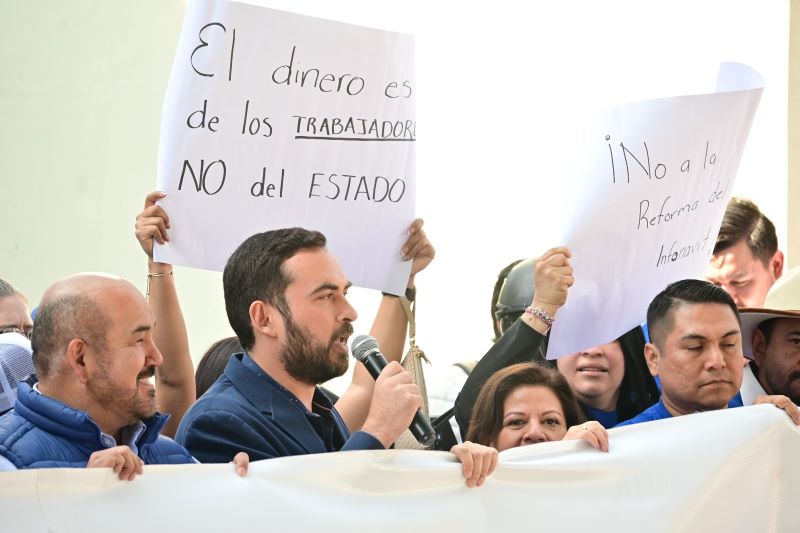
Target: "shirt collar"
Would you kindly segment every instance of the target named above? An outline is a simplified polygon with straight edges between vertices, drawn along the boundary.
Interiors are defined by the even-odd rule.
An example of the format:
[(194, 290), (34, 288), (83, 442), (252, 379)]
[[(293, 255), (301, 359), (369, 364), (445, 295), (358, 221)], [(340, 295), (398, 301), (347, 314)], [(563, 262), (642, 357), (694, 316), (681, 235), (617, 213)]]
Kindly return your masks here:
[[(137, 441), (147, 428), (146, 424), (142, 420), (138, 420), (133, 424), (123, 427), (120, 432), (120, 443), (118, 443), (114, 437), (101, 431), (100, 434), (100, 440), (106, 448), (110, 448), (120, 445), (126, 445), (131, 448), (134, 454), (138, 454), (138, 450)], [(37, 394), (44, 394), (39, 390), (38, 381), (31, 387)]]
[(327, 411), (332, 411), (334, 406), (330, 399), (316, 387), (312, 399), (312, 405), (313, 411), (309, 411), (303, 403), (291, 392), (275, 380), (254, 361), (246, 350), (241, 360), (243, 365), (263, 379), (267, 380), (271, 385), (283, 394), (290, 400), (303, 410), (302, 411), (308, 415), (318, 416), (317, 408)]

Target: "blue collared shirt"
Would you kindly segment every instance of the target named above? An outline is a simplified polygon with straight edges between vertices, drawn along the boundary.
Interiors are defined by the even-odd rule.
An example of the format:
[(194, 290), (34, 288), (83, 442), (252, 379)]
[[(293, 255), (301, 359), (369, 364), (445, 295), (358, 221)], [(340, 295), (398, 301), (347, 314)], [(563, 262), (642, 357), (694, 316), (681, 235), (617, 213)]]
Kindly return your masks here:
[[(638, 415), (626, 421), (620, 423), (613, 427), (618, 427), (657, 420), (671, 418), (672, 416), (666, 408), (663, 402), (663, 397), (658, 400), (660, 401)], [(742, 402), (740, 393), (736, 393), (738, 394), (729, 402), (728, 407), (731, 408), (742, 407)]]
[(663, 402), (663, 396), (658, 402), (638, 415), (628, 420), (622, 422), (613, 427), (619, 427), (646, 422), (669, 418), (673, 417), (666, 408)]

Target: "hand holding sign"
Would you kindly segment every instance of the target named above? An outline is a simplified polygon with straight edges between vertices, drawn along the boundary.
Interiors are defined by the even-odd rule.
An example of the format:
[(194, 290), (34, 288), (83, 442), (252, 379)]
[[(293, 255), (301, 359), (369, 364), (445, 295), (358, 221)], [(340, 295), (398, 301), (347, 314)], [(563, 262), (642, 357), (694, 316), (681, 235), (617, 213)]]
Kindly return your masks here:
[(726, 64), (721, 67), (719, 86), (732, 92), (679, 97), (640, 102), (608, 110), (586, 128), (578, 145), (583, 151), (575, 156), (576, 165), (569, 186), (577, 194), (570, 200), (575, 211), (567, 213), (560, 238), (574, 254), (575, 283), (553, 326), (547, 354), (550, 359), (606, 343), (643, 322), (649, 301), (671, 281), (702, 276), (711, 253), (763, 86), (759, 75), (744, 65)]
[(403, 261), (412, 260), (411, 271), (408, 284), (408, 288), (413, 288), (415, 275), (427, 267), (435, 256), (435, 249), (422, 228), (424, 221), (421, 219), (415, 219), (408, 231), (409, 236), (401, 251)]
[(553, 318), (567, 300), (568, 290), (574, 283), (573, 271), (570, 263), (571, 253), (566, 247), (556, 247), (548, 250), (537, 260), (534, 269), (534, 294), (531, 306), (536, 314), (543, 312), (543, 315), (536, 316), (527, 312), (522, 315), (522, 320), (532, 328), (545, 336), (550, 328), (547, 317)]
[[(276, 228), (298, 226), (322, 231), (354, 284), (400, 294), (408, 282), (411, 265), (399, 253), (407, 237), (406, 230), (414, 217), (416, 122), (414, 116), (413, 42), (412, 37), (222, 0), (197, 0), (188, 5), (164, 104), (158, 167), (158, 188), (169, 194), (159, 202), (171, 215), (170, 242), (156, 239), (154, 260), (221, 271), (232, 250), (252, 234)], [(416, 251), (415, 269), (423, 268), (427, 254)]]
[(536, 289), (533, 305), (543, 307), (550, 315), (555, 315), (556, 311), (566, 303), (568, 289), (574, 284), (573, 270), (569, 260), (572, 255), (567, 247), (557, 247), (549, 250), (538, 259), (535, 269), (535, 278), (534, 285)]
[(162, 245), (169, 241), (169, 237), (167, 231), (170, 227), (169, 217), (161, 206), (157, 206), (155, 202), (164, 198), (167, 195), (161, 191), (155, 191), (148, 194), (145, 200), (144, 210), (136, 217), (135, 228), (135, 234), (140, 245), (150, 260), (153, 256), (154, 242)]

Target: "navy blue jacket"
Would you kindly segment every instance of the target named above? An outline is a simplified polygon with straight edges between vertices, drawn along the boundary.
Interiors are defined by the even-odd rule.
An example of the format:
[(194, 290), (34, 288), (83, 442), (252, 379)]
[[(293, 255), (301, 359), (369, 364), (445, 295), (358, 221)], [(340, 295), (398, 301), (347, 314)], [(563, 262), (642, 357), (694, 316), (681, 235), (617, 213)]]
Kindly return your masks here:
[[(0, 454), (20, 469), (33, 468), (85, 467), (92, 452), (116, 446), (112, 439), (105, 435), (86, 412), (80, 411), (36, 391), (27, 382), (20, 382), (17, 391), (17, 399), (13, 410), (0, 417)], [(158, 434), (169, 417), (158, 413), (144, 422), (145, 428), (135, 441), (139, 457), (147, 464), (178, 464), (195, 462), (189, 453), (173, 440)]]
[(382, 444), (370, 434), (360, 431), (351, 436), (343, 420), (330, 401), (320, 390), (316, 389), (313, 399), (313, 411), (309, 411), (298, 399), (274, 380), (253, 361), (247, 353), (232, 355), (223, 374), (183, 417), (175, 439), (183, 445), (201, 462), (229, 462), (238, 451), (248, 452), (251, 461), (287, 456), (350, 450), (384, 449)]

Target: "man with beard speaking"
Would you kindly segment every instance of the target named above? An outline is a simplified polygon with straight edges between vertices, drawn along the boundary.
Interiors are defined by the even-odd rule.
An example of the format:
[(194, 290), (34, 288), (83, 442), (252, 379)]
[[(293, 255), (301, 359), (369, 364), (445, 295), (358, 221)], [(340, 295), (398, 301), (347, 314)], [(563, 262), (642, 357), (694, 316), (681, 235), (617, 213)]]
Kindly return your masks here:
[[(348, 340), (357, 314), (346, 298), (350, 284), (334, 256), (326, 247), (326, 239), (320, 232), (297, 228), (289, 228), (259, 233), (245, 240), (229, 258), (223, 274), (224, 292), (228, 319), (246, 352), (232, 356), (222, 376), (188, 411), (181, 422), (176, 438), (202, 462), (225, 462), (230, 460), (230, 450), (247, 452), (252, 460), (335, 451), (384, 449), (389, 447), (409, 425), (422, 400), (419, 388), (397, 362), (390, 362), (375, 381), (365, 421), (359, 430), (351, 434), (338, 410), (317, 385), (344, 373), (348, 365)], [(466, 443), (452, 450), (462, 462), (468, 486), (480, 485), (497, 463), (497, 452), (489, 448)]]

